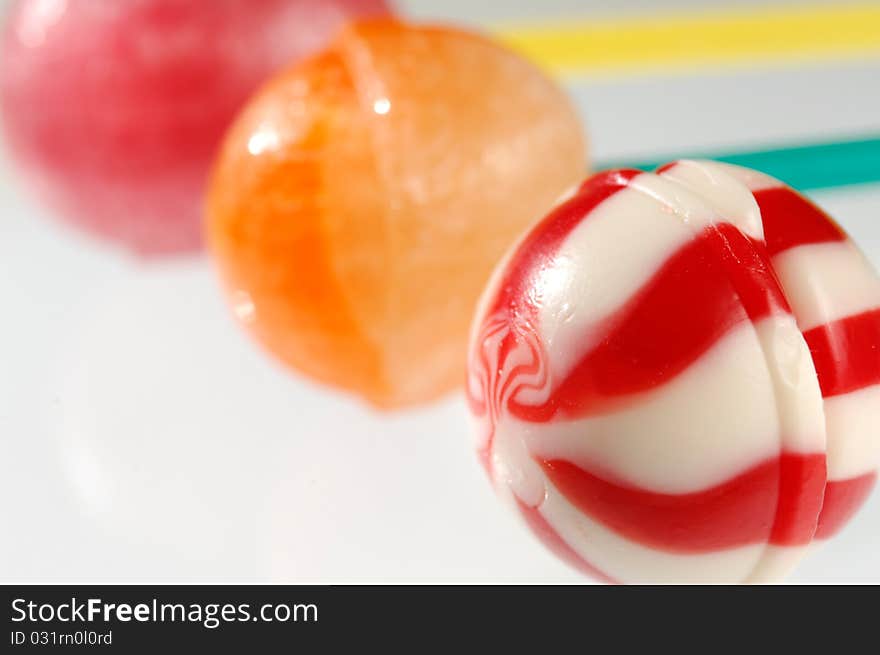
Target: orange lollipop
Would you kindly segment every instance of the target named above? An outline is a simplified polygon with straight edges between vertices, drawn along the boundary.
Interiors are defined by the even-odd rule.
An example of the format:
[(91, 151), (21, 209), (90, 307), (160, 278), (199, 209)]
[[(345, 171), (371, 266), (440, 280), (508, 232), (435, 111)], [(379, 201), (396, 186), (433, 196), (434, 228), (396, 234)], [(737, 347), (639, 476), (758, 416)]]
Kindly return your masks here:
[(557, 197), (585, 175), (585, 143), (577, 115), (561, 90), (525, 60), (482, 37), (455, 29), (413, 26), (389, 20), (359, 22), (346, 28), (324, 52), (286, 71), (267, 84), (248, 105), (225, 139), (208, 196), (208, 236), (236, 313), (268, 349), (286, 363), (313, 378), (358, 393), (378, 406), (393, 407), (431, 400), (462, 382), (468, 329), (477, 298), (497, 260), (523, 230), (550, 207)]

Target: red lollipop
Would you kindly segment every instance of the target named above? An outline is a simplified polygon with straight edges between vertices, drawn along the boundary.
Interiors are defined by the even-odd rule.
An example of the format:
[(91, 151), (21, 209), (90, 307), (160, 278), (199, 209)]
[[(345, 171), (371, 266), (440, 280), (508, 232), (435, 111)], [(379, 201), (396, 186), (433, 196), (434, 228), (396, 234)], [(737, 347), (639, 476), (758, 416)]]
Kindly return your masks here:
[(553, 551), (582, 570), (606, 580), (642, 583), (770, 582), (786, 576), (814, 540), (830, 538), (851, 518), (873, 487), (880, 458), (880, 279), (856, 246), (830, 217), (798, 193), (760, 172), (713, 162), (679, 161), (651, 173), (622, 169), (594, 175), (529, 232), (496, 269), (477, 315), (470, 349), (468, 392), (479, 430), (478, 452), (496, 488)]
[(201, 198), (206, 176), (220, 137), (244, 101), (269, 74), (321, 46), (349, 17), (382, 14), (388, 10), (383, 0), (210, 0), (21, 0), (12, 6), (3, 38), (0, 77), (0, 104), (7, 142), (31, 185), (63, 217), (93, 233), (119, 242), (143, 255), (197, 250), (201, 245)]

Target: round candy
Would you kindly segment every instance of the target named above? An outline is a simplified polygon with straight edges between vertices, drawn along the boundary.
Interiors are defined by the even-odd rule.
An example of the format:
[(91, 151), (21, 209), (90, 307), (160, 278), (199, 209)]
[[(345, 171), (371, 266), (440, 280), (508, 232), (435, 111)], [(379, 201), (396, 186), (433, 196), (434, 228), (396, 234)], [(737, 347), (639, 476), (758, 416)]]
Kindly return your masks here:
[(453, 29), (411, 26), (385, 19), (352, 24), (322, 53), (278, 76), (250, 103), (225, 140), (208, 197), (209, 238), (236, 313), (268, 349), (286, 363), (313, 378), (355, 392), (378, 406), (391, 407), (431, 400), (463, 380), (468, 327), (478, 296), (497, 260), (523, 229), (549, 208), (560, 193), (580, 179), (585, 168), (584, 141), (578, 117), (561, 90), (525, 60), (479, 36)]
[(216, 0), (208, 3), (171, 0), (22, 0), (13, 6), (3, 35), (0, 104), (7, 140), (28, 181), (59, 214), (91, 232), (117, 241), (142, 254), (190, 251), (201, 246), (201, 198), (209, 167), (222, 134), (246, 99), (263, 80), (290, 61), (318, 49), (349, 17), (385, 13), (384, 0)]
[(759, 582), (779, 579), (793, 567), (813, 538), (827, 538), (839, 529), (863, 501), (875, 479), (880, 447), (874, 427), (880, 419), (880, 279), (835, 222), (802, 196), (763, 174), (718, 163), (681, 161), (652, 172), (615, 170), (591, 177), (520, 241), (497, 269), (478, 310), (469, 354), (468, 397), (480, 428), (478, 450), (493, 483), (552, 550), (582, 570), (610, 582)]

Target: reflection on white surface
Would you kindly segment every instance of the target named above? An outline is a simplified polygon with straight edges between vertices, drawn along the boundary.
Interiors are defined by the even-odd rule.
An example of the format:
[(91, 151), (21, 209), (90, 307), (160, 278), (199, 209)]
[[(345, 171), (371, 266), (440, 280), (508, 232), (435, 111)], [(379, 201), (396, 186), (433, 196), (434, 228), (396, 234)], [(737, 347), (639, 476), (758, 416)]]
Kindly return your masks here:
[[(82, 337), (75, 342), (62, 385), (56, 432), (60, 464), (80, 514), (80, 531), (99, 529), (132, 548), (123, 558), (165, 559), (164, 579), (253, 579), (297, 582), (472, 581), (577, 581), (579, 577), (551, 559), (498, 506), (474, 459), (464, 403), (457, 397), (428, 409), (391, 416), (374, 412), (357, 401), (297, 379), (274, 366), (234, 325), (205, 262), (153, 266), (133, 272), (100, 298)], [(126, 579), (145, 579), (143, 569), (131, 567)]]
[[(394, 415), (378, 414), (356, 401), (297, 379), (276, 367), (235, 327), (206, 262), (134, 268), (89, 304), (94, 308), (80, 335), (69, 342), (62, 379), (52, 415), (48, 455), (21, 478), (29, 493), (7, 491), (23, 512), (37, 512), (23, 548), (0, 560), (0, 579), (38, 581), (279, 581), (305, 583), (378, 582), (583, 582), (582, 578), (554, 560), (496, 502), (474, 459), (464, 404), (457, 396), (431, 408)], [(832, 541), (803, 565), (794, 580), (807, 582), (880, 581), (880, 568), (875, 557), (880, 507), (876, 495), (841, 537)], [(48, 508), (38, 497), (59, 484), (67, 504)]]

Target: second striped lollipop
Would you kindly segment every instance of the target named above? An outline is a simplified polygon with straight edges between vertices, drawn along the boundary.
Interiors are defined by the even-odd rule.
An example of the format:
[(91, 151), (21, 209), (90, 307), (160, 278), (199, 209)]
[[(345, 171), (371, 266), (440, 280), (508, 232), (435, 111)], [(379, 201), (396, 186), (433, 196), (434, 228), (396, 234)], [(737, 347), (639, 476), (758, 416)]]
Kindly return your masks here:
[(618, 582), (736, 582), (777, 580), (789, 571), (812, 539), (831, 536), (859, 506), (873, 483), (879, 445), (868, 427), (880, 413), (880, 311), (880, 280), (838, 226), (811, 203), (776, 181), (755, 172), (715, 163), (685, 161), (668, 165), (651, 174), (621, 169), (593, 176), (524, 237), (497, 270), (479, 308), (469, 355), (468, 394), (480, 427), (479, 451), (497, 491), (511, 500), (535, 532), (558, 554), (594, 576)]

